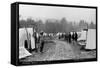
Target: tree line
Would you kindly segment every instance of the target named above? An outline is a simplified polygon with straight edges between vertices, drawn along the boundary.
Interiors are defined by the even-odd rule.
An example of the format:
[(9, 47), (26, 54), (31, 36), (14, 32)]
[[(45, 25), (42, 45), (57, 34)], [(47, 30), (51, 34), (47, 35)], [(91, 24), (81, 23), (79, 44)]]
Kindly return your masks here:
[(36, 31), (43, 31), (47, 33), (52, 33), (63, 32), (67, 32), (65, 33), (72, 31), (79, 31), (83, 29), (88, 29), (86, 28), (91, 29), (95, 29), (96, 28), (96, 24), (94, 24), (91, 20), (91, 23), (86, 22), (85, 20), (81, 20), (77, 23), (78, 22), (67, 21), (66, 18), (62, 18), (61, 20), (52, 19), (48, 19), (44, 22), (41, 20), (36, 21), (30, 18), (29, 18), (26, 20), (23, 19), (19, 20), (19, 28), (27, 27), (31, 27), (36, 29)]

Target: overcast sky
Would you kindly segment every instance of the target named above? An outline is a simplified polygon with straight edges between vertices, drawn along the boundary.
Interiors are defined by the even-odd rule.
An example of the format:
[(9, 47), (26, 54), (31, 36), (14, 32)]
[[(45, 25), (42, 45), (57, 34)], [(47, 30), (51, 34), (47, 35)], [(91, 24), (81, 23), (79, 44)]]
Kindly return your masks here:
[(68, 7), (58, 7), (54, 6), (56, 7), (52, 6), (46, 6), (32, 5), (20, 5), (19, 8), (19, 13), (21, 16), (21, 20), (22, 18), (25, 19), (31, 17), (31, 18), (36, 19), (40, 19), (44, 21), (46, 20), (44, 19), (54, 19), (52, 18), (60, 20), (61, 19), (64, 17), (67, 19), (65, 20), (78, 22), (81, 20), (84, 20), (90, 23), (92, 20), (94, 24), (95, 22), (96, 24), (96, 18), (95, 20), (96, 16), (96, 10), (94, 9), (89, 8), (91, 9), (88, 8), (82, 8)]

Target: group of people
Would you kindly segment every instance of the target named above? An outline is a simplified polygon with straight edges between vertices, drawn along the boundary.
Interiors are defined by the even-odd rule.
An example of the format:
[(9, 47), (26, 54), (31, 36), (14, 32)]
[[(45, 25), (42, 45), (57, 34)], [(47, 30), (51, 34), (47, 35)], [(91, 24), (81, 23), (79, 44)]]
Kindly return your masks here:
[(77, 41), (78, 37), (78, 34), (75, 32), (70, 33), (72, 32), (69, 32), (69, 33), (65, 35), (65, 40), (67, 40), (69, 42), (73, 41)]
[[(52, 34), (50, 34), (50, 36), (49, 36), (49, 34), (48, 34), (42, 31), (40, 32), (33, 31), (33, 35), (32, 36), (34, 38), (34, 42), (35, 44), (34, 45), (35, 45), (35, 48), (34, 49), (31, 48), (31, 44), (30, 44), (32, 41), (30, 41), (32, 39), (30, 38), (31, 37), (30, 34), (29, 34), (30, 37), (27, 37), (31, 39), (28, 39), (27, 41), (25, 41), (25, 48), (27, 48), (27, 46), (29, 46), (29, 51), (32, 52), (33, 50), (35, 50), (36, 52), (40, 52), (43, 53), (44, 43), (45, 43), (44, 37), (50, 37), (50, 36), (54, 37), (56, 35), (56, 36), (58, 36), (58, 39), (64, 38), (67, 42), (71, 43), (71, 41), (77, 41), (78, 35), (77, 32), (69, 32), (69, 33), (57, 33), (55, 35), (53, 33)], [(29, 44), (27, 44), (28, 42)]]
[(63, 38), (67, 41), (69, 42), (73, 41), (77, 41), (78, 37), (78, 36), (77, 32), (71, 32), (67, 33), (59, 33), (58, 38), (59, 39)]
[(35, 39), (35, 51), (37, 52), (41, 52), (42, 54), (44, 45), (45, 41), (44, 43), (44, 38), (43, 33), (45, 32), (39, 32), (41, 33), (34, 32), (33, 36)]
[[(41, 53), (43, 52), (43, 47), (44, 47), (44, 38), (43, 38), (43, 34), (44, 32), (40, 32), (40, 33), (36, 32), (36, 31), (33, 31), (33, 33), (32, 36), (30, 35), (30, 33), (27, 33), (27, 40), (25, 40), (25, 47), (31, 54), (34, 50), (35, 52), (41, 52)], [(33, 45), (31, 44), (33, 42), (35, 43)], [(35, 48), (32, 48), (32, 46), (34, 46)], [(35, 40), (31, 41), (32, 40), (32, 38)], [(31, 37), (33, 37), (31, 38)]]

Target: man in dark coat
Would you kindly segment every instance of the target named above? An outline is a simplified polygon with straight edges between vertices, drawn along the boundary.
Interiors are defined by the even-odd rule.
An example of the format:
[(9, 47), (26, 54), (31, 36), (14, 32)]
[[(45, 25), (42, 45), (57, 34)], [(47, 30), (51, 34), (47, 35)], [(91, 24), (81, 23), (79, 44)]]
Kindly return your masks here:
[(78, 36), (76, 32), (75, 33), (75, 41), (77, 41)]
[(43, 53), (44, 43), (44, 38), (43, 33), (45, 32), (41, 32), (40, 35), (40, 52)]
[(71, 41), (71, 35), (69, 31), (68, 36), (68, 40), (70, 44)]

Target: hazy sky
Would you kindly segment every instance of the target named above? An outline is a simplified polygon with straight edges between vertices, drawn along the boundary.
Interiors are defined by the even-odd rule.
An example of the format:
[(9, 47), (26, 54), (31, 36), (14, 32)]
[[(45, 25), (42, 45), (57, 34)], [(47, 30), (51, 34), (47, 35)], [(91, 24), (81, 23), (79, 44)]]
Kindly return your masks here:
[(81, 8), (67, 7), (58, 7), (54, 6), (56, 7), (52, 6), (46, 6), (32, 5), (20, 5), (19, 8), (19, 13), (21, 16), (21, 18), (25, 19), (29, 17), (32, 17), (34, 19), (40, 19), (44, 21), (46, 19), (54, 19), (52, 18), (56, 19), (60, 19), (59, 20), (63, 18), (64, 17), (67, 19), (65, 20), (78, 22), (81, 20), (84, 20), (90, 23), (92, 20), (95, 24), (96, 22), (96, 18), (95, 20), (96, 16), (96, 10), (94, 9), (89, 8), (91, 9), (88, 8)]

